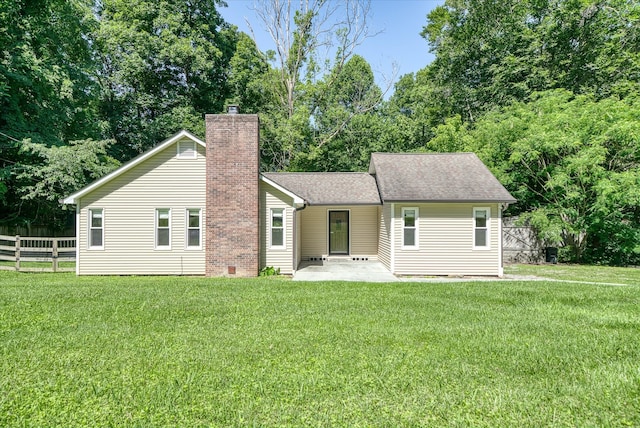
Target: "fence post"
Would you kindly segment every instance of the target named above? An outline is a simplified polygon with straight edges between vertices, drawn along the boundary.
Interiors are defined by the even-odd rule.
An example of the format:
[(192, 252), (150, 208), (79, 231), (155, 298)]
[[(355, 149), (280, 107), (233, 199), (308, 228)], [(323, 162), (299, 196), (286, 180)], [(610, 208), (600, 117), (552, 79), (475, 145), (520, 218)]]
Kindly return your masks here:
[(20, 271), (20, 236), (16, 234), (15, 245), (15, 255), (16, 267), (16, 271)]
[(53, 273), (57, 272), (58, 268), (58, 240), (57, 238), (53, 238), (52, 243), (52, 253)]

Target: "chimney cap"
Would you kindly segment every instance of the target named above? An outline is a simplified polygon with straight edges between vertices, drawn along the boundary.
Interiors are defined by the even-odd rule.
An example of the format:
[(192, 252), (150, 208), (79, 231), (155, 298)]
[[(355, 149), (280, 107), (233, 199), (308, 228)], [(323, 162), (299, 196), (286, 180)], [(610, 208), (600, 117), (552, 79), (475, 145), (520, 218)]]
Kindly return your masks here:
[(231, 104), (227, 106), (227, 113), (230, 114), (238, 114), (240, 111), (240, 109), (238, 105), (234, 104)]

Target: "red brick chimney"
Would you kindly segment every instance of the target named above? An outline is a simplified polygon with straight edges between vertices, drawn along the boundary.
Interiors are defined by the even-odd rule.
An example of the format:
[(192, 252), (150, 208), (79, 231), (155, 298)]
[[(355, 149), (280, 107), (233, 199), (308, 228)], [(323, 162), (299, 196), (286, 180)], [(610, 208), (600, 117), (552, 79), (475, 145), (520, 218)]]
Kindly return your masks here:
[(259, 120), (257, 115), (234, 114), (236, 110), (229, 114), (206, 115), (206, 235), (206, 276), (256, 277), (259, 272), (259, 192)]

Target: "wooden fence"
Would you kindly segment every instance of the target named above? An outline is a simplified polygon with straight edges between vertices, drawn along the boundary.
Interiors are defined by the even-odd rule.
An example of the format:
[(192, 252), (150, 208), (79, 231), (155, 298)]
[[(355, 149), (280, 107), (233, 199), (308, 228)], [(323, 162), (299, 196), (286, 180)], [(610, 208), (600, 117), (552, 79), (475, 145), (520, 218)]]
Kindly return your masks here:
[[(75, 271), (75, 267), (61, 267), (59, 262), (75, 262), (76, 250), (76, 237), (70, 237), (55, 238), (49, 237), (28, 237), (0, 235), (0, 270), (33, 271), (50, 271), (54, 272), (71, 271)], [(39, 264), (43, 265), (40, 267), (34, 267)], [(3, 262), (12, 262), (10, 265)], [(23, 267), (22, 263), (29, 264)]]

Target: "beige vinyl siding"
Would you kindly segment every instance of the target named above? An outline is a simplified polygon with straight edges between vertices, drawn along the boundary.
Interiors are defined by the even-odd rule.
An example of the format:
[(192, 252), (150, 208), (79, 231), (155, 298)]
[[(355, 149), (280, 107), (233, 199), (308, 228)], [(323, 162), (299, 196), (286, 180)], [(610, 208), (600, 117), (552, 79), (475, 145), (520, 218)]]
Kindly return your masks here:
[(376, 260), (378, 252), (378, 205), (366, 206), (310, 206), (299, 212), (300, 244), (300, 251), (302, 260), (306, 260), (310, 257), (328, 257), (328, 212), (334, 210), (342, 210), (349, 211), (350, 227), (350, 244), (350, 257), (366, 257)]
[(294, 270), (297, 270), (300, 264), (301, 260), (301, 228), (300, 226), (301, 222), (300, 218), (301, 212), (295, 209), (294, 214), (295, 218), (294, 223), (294, 234), (295, 238), (294, 245), (295, 255), (294, 266)]
[[(173, 275), (190, 274), (204, 274), (205, 266), (205, 150), (197, 144), (197, 157), (193, 159), (177, 159), (177, 142), (81, 198), (79, 202), (79, 259), (78, 274), (169, 274)], [(89, 250), (87, 239), (88, 208), (103, 208), (104, 250)], [(171, 208), (171, 250), (155, 250), (155, 217), (157, 208)], [(186, 225), (188, 208), (201, 208), (201, 249), (186, 249)]]
[[(394, 217), (394, 249), (395, 261), (394, 266), (396, 274), (417, 275), (500, 275), (499, 208), (497, 204), (480, 203), (476, 204), (459, 203), (407, 204), (396, 203)], [(474, 228), (473, 207), (491, 207), (490, 228), (490, 249), (473, 250)], [(419, 248), (415, 250), (402, 249), (402, 207), (415, 207), (419, 208), (418, 233)]]
[[(293, 274), (293, 218), (296, 210), (292, 207), (293, 201), (291, 197), (276, 189), (268, 184), (260, 181), (260, 243), (261, 247), (260, 256), (260, 268), (267, 266), (272, 266), (280, 269), (281, 274)], [(284, 248), (270, 248), (270, 234), (271, 208), (280, 208), (284, 209)]]
[(385, 204), (379, 208), (378, 206), (379, 224), (378, 260), (384, 264), (387, 269), (391, 269), (390, 260), (391, 262), (391, 204)]

